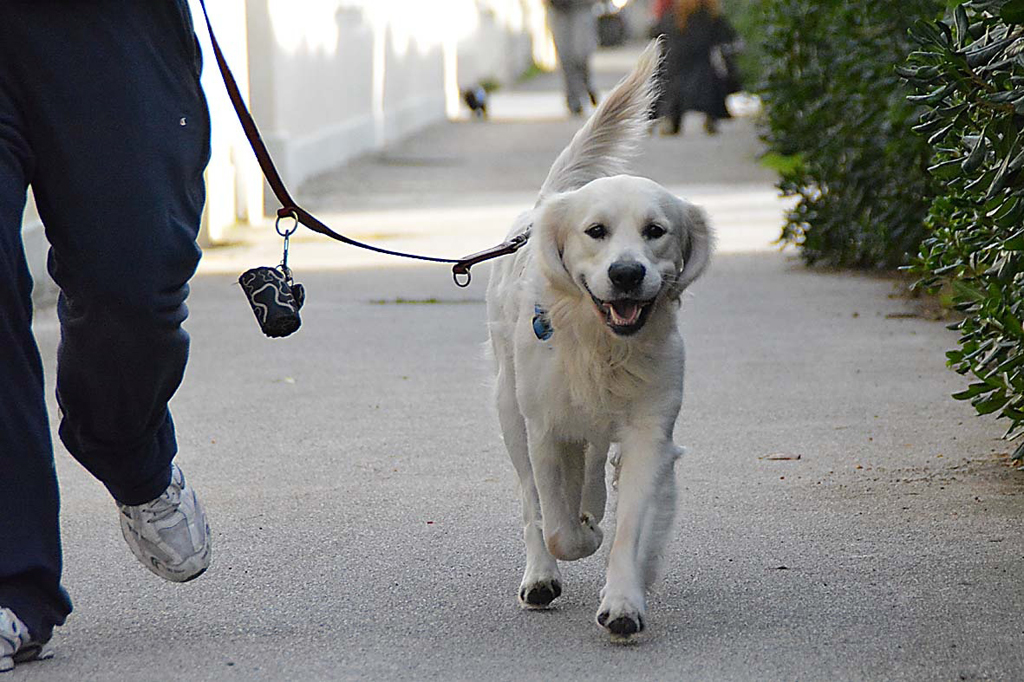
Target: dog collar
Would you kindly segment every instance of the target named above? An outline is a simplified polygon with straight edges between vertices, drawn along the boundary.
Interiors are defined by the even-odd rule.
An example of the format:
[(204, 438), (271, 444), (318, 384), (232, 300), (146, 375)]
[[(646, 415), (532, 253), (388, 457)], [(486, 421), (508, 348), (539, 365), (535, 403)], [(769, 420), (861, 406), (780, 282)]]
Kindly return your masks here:
[(539, 340), (544, 341), (550, 339), (553, 334), (553, 328), (548, 317), (547, 311), (538, 305), (535, 305), (535, 314), (533, 318), (533, 329), (536, 336)]

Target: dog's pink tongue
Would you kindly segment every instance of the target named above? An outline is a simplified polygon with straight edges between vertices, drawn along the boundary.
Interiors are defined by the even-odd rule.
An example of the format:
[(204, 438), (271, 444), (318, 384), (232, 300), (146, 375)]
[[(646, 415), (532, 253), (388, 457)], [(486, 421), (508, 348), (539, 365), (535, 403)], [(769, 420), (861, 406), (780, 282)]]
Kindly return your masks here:
[(619, 326), (632, 324), (636, 322), (640, 315), (641, 307), (636, 301), (615, 301), (610, 304), (611, 317), (614, 324)]

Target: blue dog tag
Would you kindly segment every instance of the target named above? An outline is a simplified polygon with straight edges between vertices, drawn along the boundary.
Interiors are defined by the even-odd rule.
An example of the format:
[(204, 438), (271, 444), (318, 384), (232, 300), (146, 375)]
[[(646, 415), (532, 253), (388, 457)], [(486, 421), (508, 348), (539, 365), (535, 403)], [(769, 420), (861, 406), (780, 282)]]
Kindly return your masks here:
[(535, 315), (533, 318), (533, 327), (535, 334), (539, 340), (546, 341), (553, 335), (553, 328), (547, 316), (547, 312), (539, 306), (535, 304)]

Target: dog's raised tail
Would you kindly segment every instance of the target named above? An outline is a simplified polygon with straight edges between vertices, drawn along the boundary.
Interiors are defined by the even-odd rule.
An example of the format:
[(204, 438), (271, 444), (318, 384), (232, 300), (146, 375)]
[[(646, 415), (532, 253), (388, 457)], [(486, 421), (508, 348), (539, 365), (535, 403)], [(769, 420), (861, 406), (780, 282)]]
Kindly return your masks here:
[(628, 172), (628, 163), (648, 128), (650, 115), (657, 93), (657, 75), (662, 53), (660, 41), (655, 39), (645, 48), (632, 72), (617, 84), (555, 161), (542, 187), (539, 200), (551, 194), (575, 190), (595, 179)]

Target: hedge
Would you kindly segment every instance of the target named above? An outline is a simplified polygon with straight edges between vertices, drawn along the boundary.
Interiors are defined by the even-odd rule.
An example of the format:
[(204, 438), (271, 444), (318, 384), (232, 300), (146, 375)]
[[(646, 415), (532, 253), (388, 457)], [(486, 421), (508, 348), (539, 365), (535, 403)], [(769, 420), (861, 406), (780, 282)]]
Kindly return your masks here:
[[(950, 15), (943, 21), (918, 23), (911, 31), (917, 48), (897, 71), (912, 84), (917, 92), (909, 98), (923, 109), (916, 131), (936, 149), (930, 171), (942, 188), (933, 201), (927, 219), (928, 234), (912, 267), (921, 277), (920, 285), (933, 290), (944, 285), (951, 289), (955, 308), (963, 312), (964, 319), (952, 327), (960, 332), (959, 348), (946, 354), (952, 367), (974, 381), (954, 398), (969, 400), (980, 414), (994, 413), (1011, 422), (1006, 436), (1012, 439), (1024, 433), (1024, 227), (1024, 30), (1024, 0), (974, 0), (952, 4)], [(1013, 453), (1014, 459), (1024, 459), (1024, 442)]]
[(920, 17), (940, 17), (944, 4), (938, 0), (866, 0), (859, 2), (800, 0), (766, 0), (765, 5), (764, 77), (760, 92), (765, 108), (763, 136), (769, 151), (764, 160), (779, 171), (781, 193), (800, 199), (788, 216), (780, 241), (798, 245), (806, 262), (858, 267), (895, 267), (909, 262), (925, 235), (924, 220), (935, 192), (934, 182), (926, 170), (932, 153), (926, 139), (907, 133), (918, 108), (906, 99), (910, 89), (892, 68), (905, 60), (914, 43), (906, 30)]
[(753, 90), (762, 79), (762, 65), (763, 61), (762, 46), (764, 42), (764, 11), (766, 0), (722, 0), (722, 9), (742, 40), (744, 46), (737, 56), (737, 62), (740, 73), (742, 87), (747, 90)]

